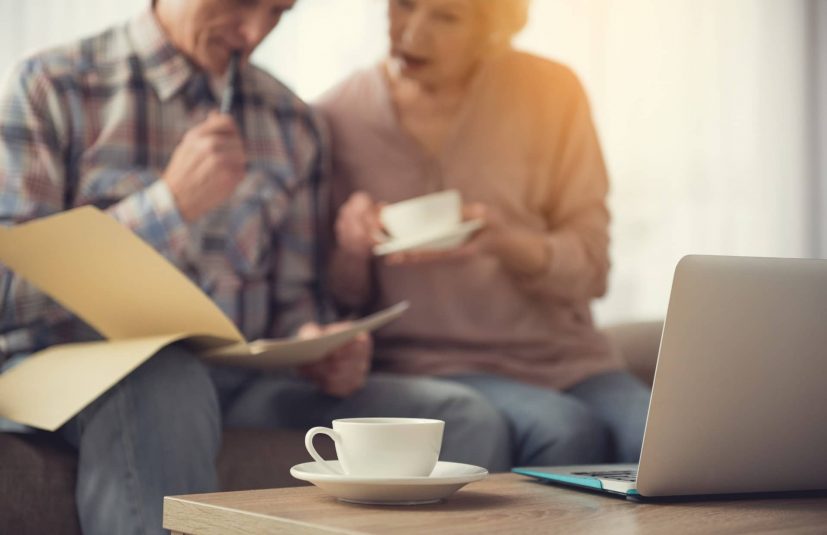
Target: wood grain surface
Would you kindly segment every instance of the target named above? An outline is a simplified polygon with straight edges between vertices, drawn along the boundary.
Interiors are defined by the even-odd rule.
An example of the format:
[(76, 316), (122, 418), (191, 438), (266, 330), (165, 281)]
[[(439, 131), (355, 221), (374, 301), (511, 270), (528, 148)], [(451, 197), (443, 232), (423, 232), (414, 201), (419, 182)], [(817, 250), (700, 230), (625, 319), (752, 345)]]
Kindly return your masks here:
[(827, 533), (827, 494), (695, 500), (665, 503), (639, 503), (604, 495), (548, 485), (514, 474), (499, 474), (467, 486), (443, 503), (415, 506), (371, 506), (342, 503), (313, 487), (262, 490), (169, 497), (165, 498), (164, 527), (183, 534), (202, 535), (222, 534), (319, 533), (538, 533), (589, 533), (610, 532), (616, 534), (681, 533)]

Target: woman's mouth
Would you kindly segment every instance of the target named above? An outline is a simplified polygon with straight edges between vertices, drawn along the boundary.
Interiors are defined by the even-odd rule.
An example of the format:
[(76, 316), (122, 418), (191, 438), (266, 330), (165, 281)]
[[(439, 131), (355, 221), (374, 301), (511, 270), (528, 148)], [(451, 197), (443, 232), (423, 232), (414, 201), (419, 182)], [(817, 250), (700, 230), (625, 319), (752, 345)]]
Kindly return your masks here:
[(430, 64), (430, 60), (427, 58), (404, 53), (400, 53), (399, 58), (404, 68), (412, 69), (417, 70), (424, 68)]

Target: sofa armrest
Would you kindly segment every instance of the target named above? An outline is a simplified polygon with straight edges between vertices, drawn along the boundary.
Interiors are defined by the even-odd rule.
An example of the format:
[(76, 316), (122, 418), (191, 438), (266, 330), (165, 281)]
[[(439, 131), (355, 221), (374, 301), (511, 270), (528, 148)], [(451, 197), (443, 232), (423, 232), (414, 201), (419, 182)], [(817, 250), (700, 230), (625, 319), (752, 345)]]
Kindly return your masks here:
[(76, 462), (76, 454), (58, 437), (52, 434), (39, 432), (27, 434), (0, 432), (0, 522), (0, 533), (13, 533), (21, 535), (46, 533), (62, 535), (81, 535), (74, 499)]
[(630, 371), (651, 387), (653, 380), (663, 326), (663, 321), (646, 321), (644, 322), (635, 322), (621, 323), (609, 326), (603, 329), (620, 352)]

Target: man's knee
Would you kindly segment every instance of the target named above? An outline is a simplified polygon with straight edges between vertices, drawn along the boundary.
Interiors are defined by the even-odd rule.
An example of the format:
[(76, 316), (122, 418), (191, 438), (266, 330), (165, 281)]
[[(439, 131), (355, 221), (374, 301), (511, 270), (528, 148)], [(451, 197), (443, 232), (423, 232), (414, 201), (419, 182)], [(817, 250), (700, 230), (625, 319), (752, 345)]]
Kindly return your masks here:
[(183, 388), (198, 391), (202, 389), (213, 390), (212, 383), (207, 368), (196, 355), (182, 347), (174, 345), (165, 348), (149, 359), (127, 376), (126, 381), (142, 387), (154, 387), (165, 391)]
[(160, 432), (180, 430), (196, 431), (202, 439), (220, 437), (220, 412), (216, 391), (205, 365), (191, 352), (176, 346), (171, 346), (163, 350), (141, 365), (117, 386), (129, 401), (127, 406), (136, 425), (153, 427)]

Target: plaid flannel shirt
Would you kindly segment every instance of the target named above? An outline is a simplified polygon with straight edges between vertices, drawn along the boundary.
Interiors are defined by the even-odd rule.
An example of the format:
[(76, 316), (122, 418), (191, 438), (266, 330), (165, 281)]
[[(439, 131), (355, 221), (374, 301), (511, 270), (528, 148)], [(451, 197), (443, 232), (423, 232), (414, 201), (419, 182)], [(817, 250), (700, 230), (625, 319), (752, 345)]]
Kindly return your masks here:
[[(0, 93), (0, 224), (12, 225), (82, 205), (95, 204), (140, 236), (198, 284), (238, 326), (248, 339), (290, 335), (301, 323), (316, 319), (323, 307), (321, 285), (323, 210), (318, 203), (327, 201), (322, 182), (323, 146), (320, 125), (307, 105), (271, 76), (250, 65), (242, 67), (233, 109), (244, 139), (248, 162), (247, 174), (227, 203), (193, 224), (185, 224), (161, 175), (183, 135), (218, 106), (207, 77), (170, 44), (150, 10), (130, 21), (73, 45), (41, 53), (24, 62), (9, 75)], [(0, 357), (29, 353), (54, 344), (100, 338), (91, 328), (0, 264)]]

